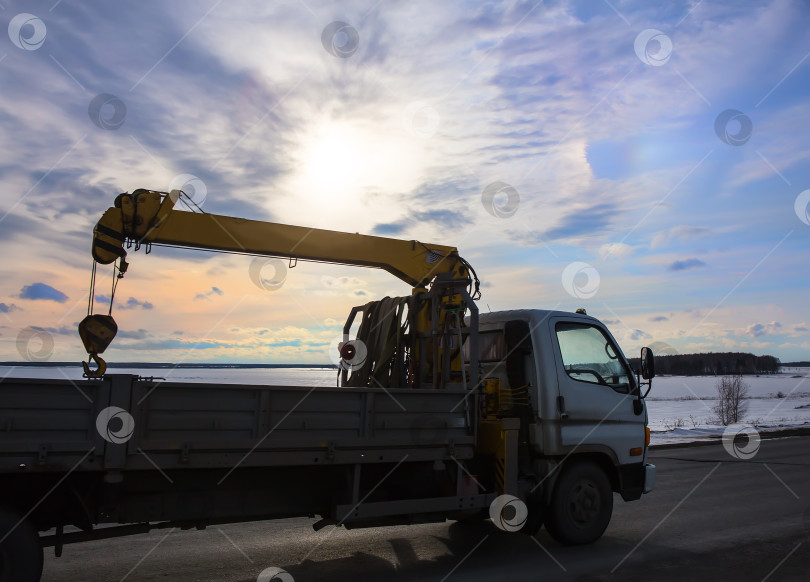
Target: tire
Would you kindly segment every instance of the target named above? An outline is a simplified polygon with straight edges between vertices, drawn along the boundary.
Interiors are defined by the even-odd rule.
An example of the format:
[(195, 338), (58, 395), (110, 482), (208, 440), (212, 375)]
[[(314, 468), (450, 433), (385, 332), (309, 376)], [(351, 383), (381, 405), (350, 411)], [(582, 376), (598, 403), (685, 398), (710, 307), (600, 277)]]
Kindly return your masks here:
[(613, 493), (608, 477), (600, 467), (592, 462), (576, 462), (566, 468), (556, 483), (546, 521), (546, 528), (554, 539), (565, 545), (579, 545), (591, 543), (600, 538), (610, 522), (613, 506)]
[(0, 538), (4, 538), (0, 545), (0, 582), (40, 582), (43, 566), (43, 549), (40, 543), (38, 532), (29, 520), (20, 521), (22, 516), (15, 511), (5, 508), (0, 508)]
[(541, 490), (530, 496), (526, 503), (528, 511), (528, 515), (526, 523), (520, 531), (525, 534), (532, 536), (539, 532), (547, 518), (548, 509), (543, 497)]

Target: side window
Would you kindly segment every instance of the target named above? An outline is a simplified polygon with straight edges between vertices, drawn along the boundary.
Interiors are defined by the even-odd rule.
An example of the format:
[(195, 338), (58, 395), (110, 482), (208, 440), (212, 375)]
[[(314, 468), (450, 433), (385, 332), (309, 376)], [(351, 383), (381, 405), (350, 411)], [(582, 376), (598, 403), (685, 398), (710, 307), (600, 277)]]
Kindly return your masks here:
[[(502, 363), (505, 359), (508, 352), (503, 332), (504, 331), (499, 330), (495, 331), (483, 331), (478, 333), (478, 360), (482, 363)], [(465, 362), (469, 364), (470, 354), (469, 338), (465, 338), (463, 346), (463, 357)]]
[(606, 386), (619, 392), (628, 393), (634, 385), (632, 376), (619, 358), (616, 348), (610, 339), (597, 327), (578, 323), (565, 322), (556, 324), (556, 332), (565, 371), (574, 380)]

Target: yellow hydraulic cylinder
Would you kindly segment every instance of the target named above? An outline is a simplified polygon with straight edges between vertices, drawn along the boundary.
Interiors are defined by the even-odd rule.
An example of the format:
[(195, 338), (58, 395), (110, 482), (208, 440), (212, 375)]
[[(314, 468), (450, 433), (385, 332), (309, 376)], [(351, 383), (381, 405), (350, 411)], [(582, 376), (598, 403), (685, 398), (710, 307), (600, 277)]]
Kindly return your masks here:
[(499, 402), (500, 380), (499, 378), (485, 378), (484, 387), (486, 407), (486, 420), (493, 420), (496, 418), (499, 411)]

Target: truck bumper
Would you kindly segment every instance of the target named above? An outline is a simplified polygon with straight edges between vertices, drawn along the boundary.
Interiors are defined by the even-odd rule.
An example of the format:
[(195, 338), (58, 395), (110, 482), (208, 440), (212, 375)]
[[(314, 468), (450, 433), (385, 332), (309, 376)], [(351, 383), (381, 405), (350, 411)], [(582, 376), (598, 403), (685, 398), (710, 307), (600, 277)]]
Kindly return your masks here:
[(652, 491), (655, 485), (656, 467), (652, 464), (645, 464), (644, 480), (643, 493), (648, 493)]
[(626, 501), (631, 501), (639, 499), (643, 494), (651, 492), (654, 489), (656, 466), (651, 464), (636, 463), (625, 465), (619, 467), (619, 491), (622, 497)]

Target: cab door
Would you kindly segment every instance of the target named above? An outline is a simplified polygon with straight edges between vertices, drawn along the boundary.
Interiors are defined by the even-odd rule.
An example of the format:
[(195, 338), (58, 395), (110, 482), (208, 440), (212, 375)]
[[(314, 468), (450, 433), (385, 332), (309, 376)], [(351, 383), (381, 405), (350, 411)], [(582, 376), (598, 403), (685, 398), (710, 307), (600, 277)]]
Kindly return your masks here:
[(594, 322), (561, 318), (553, 318), (550, 324), (556, 364), (559, 391), (558, 404), (562, 444), (565, 449), (598, 450), (607, 447), (614, 451), (620, 464), (640, 462), (642, 457), (630, 455), (630, 450), (645, 446), (644, 426), (646, 419), (646, 408), (639, 414), (635, 414), (633, 402), (637, 397), (637, 386), (631, 370), (614, 341), (606, 331)]

